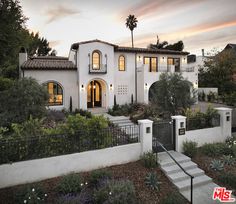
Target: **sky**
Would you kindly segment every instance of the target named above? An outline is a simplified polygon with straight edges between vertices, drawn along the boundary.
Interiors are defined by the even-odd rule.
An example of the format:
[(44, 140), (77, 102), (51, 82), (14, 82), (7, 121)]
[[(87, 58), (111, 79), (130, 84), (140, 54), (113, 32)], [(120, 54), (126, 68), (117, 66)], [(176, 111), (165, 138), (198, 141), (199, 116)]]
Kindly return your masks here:
[(26, 24), (29, 30), (35, 32), (39, 32), (40, 36), (44, 37), (49, 41), (52, 48), (57, 50), (58, 56), (68, 56), (70, 47), (72, 43), (89, 40), (98, 39), (122, 46), (131, 46), (131, 37), (130, 30), (126, 28), (125, 24), (126, 18), (129, 14), (135, 15), (138, 20), (138, 24), (134, 31), (134, 47), (146, 47), (151, 43), (156, 43), (156, 36), (158, 35), (161, 41), (167, 41), (172, 44), (182, 39), (185, 46), (184, 50), (197, 55), (201, 55), (201, 49), (205, 49), (205, 54), (214, 49), (221, 50), (229, 43), (236, 43), (236, 0), (20, 0), (24, 15), (29, 18)]

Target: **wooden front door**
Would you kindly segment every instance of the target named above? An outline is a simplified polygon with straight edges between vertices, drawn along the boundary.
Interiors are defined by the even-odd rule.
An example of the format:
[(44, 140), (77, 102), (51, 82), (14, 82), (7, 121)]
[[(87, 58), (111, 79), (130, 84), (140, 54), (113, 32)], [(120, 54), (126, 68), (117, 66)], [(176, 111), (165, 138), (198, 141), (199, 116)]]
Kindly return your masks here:
[(101, 85), (98, 81), (94, 80), (95, 81), (91, 81), (87, 88), (87, 106), (88, 108), (101, 107), (102, 105), (102, 89)]

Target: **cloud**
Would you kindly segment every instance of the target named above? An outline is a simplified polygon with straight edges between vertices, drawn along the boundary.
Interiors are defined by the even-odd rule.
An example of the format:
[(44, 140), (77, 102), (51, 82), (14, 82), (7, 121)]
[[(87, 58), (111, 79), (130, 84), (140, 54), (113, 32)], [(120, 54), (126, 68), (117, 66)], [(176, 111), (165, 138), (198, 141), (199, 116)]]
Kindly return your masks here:
[(54, 47), (58, 46), (61, 42), (61, 40), (57, 40), (53, 41), (49, 41), (49, 43), (50, 47)]
[(47, 15), (48, 19), (46, 23), (48, 24), (59, 19), (73, 15), (79, 14), (80, 13), (77, 9), (65, 7), (66, 6), (59, 5), (61, 6), (58, 6), (54, 8), (48, 9), (45, 14)]

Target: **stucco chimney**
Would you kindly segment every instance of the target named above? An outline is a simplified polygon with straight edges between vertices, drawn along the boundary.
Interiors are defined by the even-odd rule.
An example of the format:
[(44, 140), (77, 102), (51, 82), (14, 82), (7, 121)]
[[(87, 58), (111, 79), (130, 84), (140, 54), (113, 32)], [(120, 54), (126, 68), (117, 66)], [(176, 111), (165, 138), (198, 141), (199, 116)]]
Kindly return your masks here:
[(21, 67), (23, 63), (27, 61), (28, 58), (26, 49), (23, 47), (20, 49), (19, 56), (19, 76), (20, 78), (23, 77)]
[(202, 49), (202, 56), (204, 57), (205, 56), (204, 49)]

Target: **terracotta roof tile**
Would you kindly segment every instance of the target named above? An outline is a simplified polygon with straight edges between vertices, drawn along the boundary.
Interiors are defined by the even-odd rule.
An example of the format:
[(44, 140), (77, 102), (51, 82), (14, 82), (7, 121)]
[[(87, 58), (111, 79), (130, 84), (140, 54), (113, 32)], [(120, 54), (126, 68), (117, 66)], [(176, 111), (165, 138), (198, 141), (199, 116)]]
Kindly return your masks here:
[(75, 70), (77, 69), (75, 64), (71, 61), (67, 60), (69, 59), (65, 57), (45, 56), (40, 56), (38, 57), (33, 57), (29, 59), (25, 62), (23, 63), (21, 68), (25, 70)]

